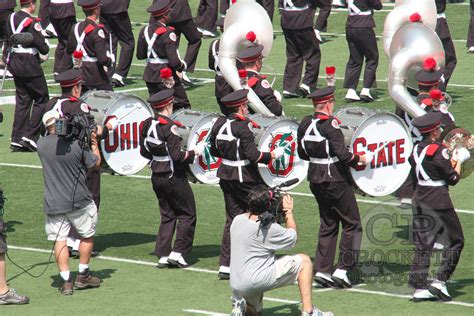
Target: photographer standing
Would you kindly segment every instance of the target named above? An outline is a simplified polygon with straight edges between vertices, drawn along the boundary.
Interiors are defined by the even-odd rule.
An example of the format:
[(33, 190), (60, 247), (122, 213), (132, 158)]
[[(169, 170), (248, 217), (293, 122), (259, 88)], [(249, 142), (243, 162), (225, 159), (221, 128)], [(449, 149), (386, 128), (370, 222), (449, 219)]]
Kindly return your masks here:
[(263, 309), (262, 301), (264, 292), (277, 288), (294, 284), (297, 280), (300, 291), (303, 308), (302, 315), (332, 315), (331, 311), (324, 313), (312, 305), (312, 264), (310, 258), (304, 254), (299, 254), (291, 256), (286, 256), (276, 259), (275, 251), (280, 250), (291, 249), (295, 244), (297, 240), (296, 224), (293, 215), (293, 198), (289, 195), (284, 195), (282, 202), (282, 207), (285, 217), (286, 229), (274, 221), (268, 223), (262, 220), (262, 214), (267, 212), (273, 196), (273, 191), (263, 187), (251, 192), (248, 197), (249, 211), (235, 217), (230, 230), (231, 247), (230, 283), (233, 293), (232, 301), (233, 305), (232, 316), (244, 315), (259, 315)]
[(97, 208), (86, 185), (86, 176), (87, 170), (100, 168), (101, 160), (95, 133), (91, 133), (91, 139), (90, 144), (80, 144), (79, 140), (56, 135), (55, 123), (59, 116), (58, 111), (49, 111), (43, 117), (43, 122), (49, 134), (38, 141), (38, 154), (42, 163), (44, 179), (44, 210), (46, 214), (45, 228), (48, 240), (55, 241), (54, 251), (62, 282), (59, 289), (63, 295), (71, 295), (73, 291), (73, 286), (69, 268), (69, 255), (66, 243), (71, 225), (82, 238), (79, 249), (80, 258), (79, 272), (74, 285), (78, 289), (96, 288), (100, 286), (100, 279), (92, 275), (89, 269), (89, 263), (93, 246), (93, 239), (97, 222)]

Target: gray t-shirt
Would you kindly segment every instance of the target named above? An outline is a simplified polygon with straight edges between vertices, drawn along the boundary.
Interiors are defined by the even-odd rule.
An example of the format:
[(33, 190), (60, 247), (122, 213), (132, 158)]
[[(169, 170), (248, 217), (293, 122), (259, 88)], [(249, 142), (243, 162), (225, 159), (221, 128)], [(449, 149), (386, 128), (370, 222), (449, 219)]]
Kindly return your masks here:
[(271, 288), (276, 280), (275, 273), (275, 250), (291, 249), (297, 241), (297, 232), (293, 229), (286, 229), (276, 223), (272, 223), (268, 228), (260, 228), (260, 223), (249, 219), (248, 214), (242, 214), (235, 217), (230, 229), (231, 241), (230, 285), (233, 290), (242, 293), (250, 294), (263, 292)]
[(89, 148), (81, 148), (77, 141), (68, 141), (63, 138), (56, 135), (48, 135), (48, 136), (40, 138), (37, 144), (37, 152), (39, 156), (43, 167), (44, 185), (44, 212), (49, 215), (61, 214), (83, 208), (92, 202), (92, 198), (86, 185), (86, 170), (94, 166), (98, 158), (91, 152)]

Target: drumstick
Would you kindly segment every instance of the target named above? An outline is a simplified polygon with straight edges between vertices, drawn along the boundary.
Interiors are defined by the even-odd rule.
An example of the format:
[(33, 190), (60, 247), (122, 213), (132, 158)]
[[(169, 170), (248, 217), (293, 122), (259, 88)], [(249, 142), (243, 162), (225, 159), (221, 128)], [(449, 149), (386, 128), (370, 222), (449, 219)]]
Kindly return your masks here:
[(142, 105), (140, 104), (136, 104), (134, 108), (124, 115), (118, 119), (121, 121), (122, 120), (129, 115), (138, 109), (141, 109), (142, 107)]

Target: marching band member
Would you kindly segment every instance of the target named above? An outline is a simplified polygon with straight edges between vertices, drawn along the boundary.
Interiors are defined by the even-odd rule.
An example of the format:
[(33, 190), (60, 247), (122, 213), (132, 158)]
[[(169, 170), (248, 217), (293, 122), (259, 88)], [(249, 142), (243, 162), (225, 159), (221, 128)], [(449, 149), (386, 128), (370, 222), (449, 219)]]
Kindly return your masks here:
[(176, 72), (183, 72), (187, 67), (186, 61), (181, 60), (177, 52), (177, 37), (172, 27), (166, 25), (169, 19), (170, 8), (170, 4), (168, 0), (158, 0), (148, 8), (147, 12), (151, 13), (150, 23), (141, 30), (138, 39), (136, 56), (140, 60), (147, 59), (147, 64), (143, 75), (143, 79), (146, 83), (150, 97), (151, 96), (166, 88), (160, 75), (160, 69), (169, 68), (173, 71), (173, 77), (175, 82), (174, 87), (175, 111), (181, 108), (190, 108), (191, 106), (181, 81)]
[(323, 40), (320, 34), (322, 31), (326, 31), (327, 27), (327, 22), (331, 12), (332, 6), (332, 0), (316, 0), (316, 7), (319, 7), (319, 12), (315, 25), (315, 33), (318, 40), (322, 44)]
[(72, 56), (66, 52), (67, 44), (70, 35), (77, 21), (75, 8), (73, 0), (51, 0), (48, 8), (52, 26), (53, 26), (58, 38), (58, 42), (55, 53), (54, 68), (54, 73), (61, 73), (69, 69), (73, 68)]
[(466, 45), (468, 49), (468, 52), (472, 54), (474, 53), (474, 0), (470, 0), (470, 20), (468, 32), (467, 41)]
[(449, 81), (456, 66), (457, 62), (456, 54), (454, 44), (452, 40), (448, 24), (446, 18), (445, 10), (446, 8), (446, 0), (435, 0), (436, 7), (437, 11), (437, 22), (435, 30), (441, 41), (445, 52), (445, 64), (444, 73), (441, 79), (442, 85), (440, 86), (441, 90), (445, 91)]
[[(237, 53), (237, 60), (240, 61), (247, 74), (247, 87), (252, 89), (268, 109), (276, 116), (281, 116), (283, 111), (281, 103), (281, 96), (278, 91), (274, 91), (267, 80), (265, 75), (260, 74), (263, 64), (263, 57), (262, 52), (264, 48), (263, 45), (259, 45), (251, 46), (242, 50)], [(252, 109), (248, 109), (251, 114), (255, 113)]]
[(200, 0), (196, 17), (195, 16), (195, 21), (198, 31), (205, 37), (216, 37), (216, 28), (220, 26), (217, 25), (218, 7), (218, 0)]
[[(189, 266), (184, 257), (192, 250), (196, 221), (196, 210), (194, 196), (186, 175), (187, 166), (195, 161), (195, 157), (203, 154), (205, 142), (198, 143), (194, 150), (183, 151), (181, 144), (182, 140), (178, 130), (182, 124), (169, 118), (173, 111), (173, 89), (165, 89), (151, 96), (148, 100), (156, 115), (144, 121), (140, 143), (140, 152), (143, 157), (151, 160), (152, 180), (153, 189), (159, 202), (161, 218), (159, 230), (157, 236), (155, 253), (159, 258), (158, 268), (164, 268), (170, 265), (182, 268)], [(176, 230), (176, 237), (172, 247), (172, 241)]]
[[(409, 284), (416, 289), (413, 298), (419, 300), (437, 298), (444, 301), (448, 301), (452, 298), (447, 291), (446, 282), (454, 272), (460, 257), (465, 242), (461, 225), (448, 192), (448, 186), (457, 184), (460, 176), (462, 163), (470, 158), (469, 151), (464, 148), (456, 149), (451, 160), (447, 149), (439, 140), (441, 132), (441, 112), (432, 111), (413, 120), (413, 124), (423, 135), (422, 141), (416, 145), (409, 160), (412, 167), (412, 175), (417, 184), (414, 196), (413, 238), (415, 249), (415, 253), (409, 279)], [(445, 246), (440, 266), (436, 274), (429, 276), (430, 259), (433, 247), (440, 233), (450, 243)], [(428, 281), (428, 277), (432, 277), (434, 281)]]
[[(355, 155), (349, 152), (344, 143), (344, 136), (339, 127), (340, 121), (332, 115), (334, 107), (334, 87), (328, 87), (315, 91), (307, 97), (313, 100), (314, 114), (305, 117), (300, 124), (298, 130), (298, 153), (301, 159), (309, 161), (308, 180), (310, 184), (310, 188), (319, 205), (320, 221), (319, 239), (314, 264), (315, 282), (325, 287), (351, 288), (352, 286), (347, 276), (347, 272), (354, 268), (357, 263), (357, 254), (360, 248), (362, 232), (359, 211), (346, 166), (355, 167), (360, 163), (366, 165), (370, 164), (373, 158), (373, 154), (369, 152), (364, 155)], [(343, 229), (342, 237), (339, 246), (340, 253), (337, 268), (334, 272), (333, 267), (336, 251), (339, 228), (340, 222)]]
[(442, 116), (441, 119), (441, 128), (444, 129), (455, 126), (454, 118), (452, 114), (448, 111), (442, 91), (437, 89), (435, 89), (430, 92), (431, 105), (427, 105), (427, 111), (440, 112)]
[[(348, 0), (348, 6), (349, 12), (346, 25), (346, 39), (348, 43), (350, 54), (346, 67), (344, 87), (348, 89), (345, 98), (352, 101), (360, 101), (371, 102), (375, 100), (370, 93), (370, 88), (376, 87), (376, 72), (378, 65), (379, 54), (374, 30), (375, 24), (373, 16), (373, 10), (382, 10), (382, 4), (380, 0)], [(365, 57), (365, 66), (363, 88), (359, 97), (356, 91), (363, 63)]]
[(257, 163), (267, 164), (273, 159), (277, 159), (283, 156), (284, 148), (280, 147), (271, 152), (260, 152), (257, 148), (254, 135), (251, 129), (259, 127), (256, 123), (247, 118), (248, 112), (248, 90), (243, 89), (231, 93), (221, 99), (228, 109), (229, 114), (225, 117), (219, 117), (212, 128), (210, 138), (211, 152), (213, 156), (222, 158), (222, 164), (218, 167), (217, 176), (220, 180), (219, 184), (223, 192), (226, 210), (226, 222), (222, 239), (220, 259), (219, 279), (229, 279), (230, 253), (230, 227), (235, 216), (248, 211), (248, 193), (263, 182), (258, 175)]

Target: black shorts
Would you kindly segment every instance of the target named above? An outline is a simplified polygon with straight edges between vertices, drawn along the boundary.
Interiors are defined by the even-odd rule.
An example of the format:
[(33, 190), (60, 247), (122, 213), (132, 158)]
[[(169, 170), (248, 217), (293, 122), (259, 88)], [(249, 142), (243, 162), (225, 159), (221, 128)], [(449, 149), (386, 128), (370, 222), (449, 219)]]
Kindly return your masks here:
[(0, 254), (3, 254), (7, 252), (7, 245), (6, 241), (5, 236), (3, 233), (5, 228), (6, 231), (6, 227), (4, 227), (4, 224), (3, 220), (0, 219)]

